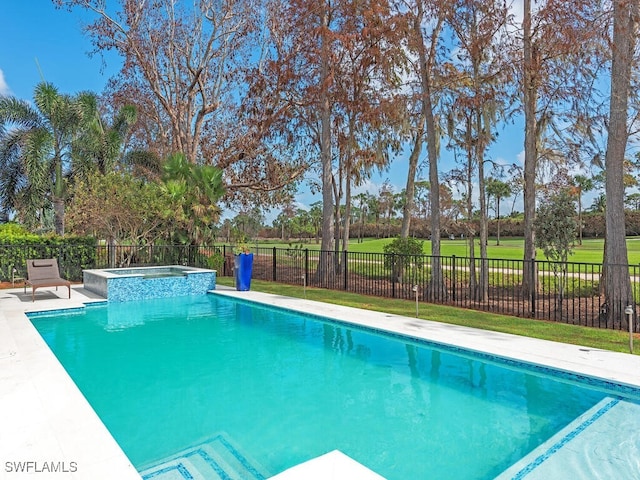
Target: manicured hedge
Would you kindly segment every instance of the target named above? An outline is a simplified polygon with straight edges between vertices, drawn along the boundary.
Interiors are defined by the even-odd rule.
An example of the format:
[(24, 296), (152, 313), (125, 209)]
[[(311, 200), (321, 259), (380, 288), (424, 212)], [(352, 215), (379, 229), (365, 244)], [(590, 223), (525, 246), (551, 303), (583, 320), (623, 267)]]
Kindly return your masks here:
[(34, 258), (57, 258), (61, 276), (72, 281), (82, 281), (82, 269), (91, 268), (95, 265), (96, 247), (96, 240), (91, 237), (45, 235), (41, 236), (30, 233), (15, 224), (9, 223), (0, 225), (0, 281), (11, 281), (13, 268), (17, 269), (17, 276), (26, 277), (26, 260)]

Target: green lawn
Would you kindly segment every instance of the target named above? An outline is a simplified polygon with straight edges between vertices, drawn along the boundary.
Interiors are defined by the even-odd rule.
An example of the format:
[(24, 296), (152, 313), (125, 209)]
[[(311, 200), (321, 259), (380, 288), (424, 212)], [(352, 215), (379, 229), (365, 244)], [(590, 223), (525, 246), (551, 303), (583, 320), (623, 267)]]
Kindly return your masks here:
[[(524, 242), (522, 238), (502, 238), (498, 247), (493, 237), (489, 242), (488, 249), (488, 257), (498, 259), (521, 260), (523, 256), (523, 250)], [(582, 246), (575, 244), (573, 255), (568, 259), (572, 262), (593, 263), (602, 264), (604, 243), (604, 239), (585, 239)], [(383, 253), (383, 247), (393, 239), (373, 239), (369, 238), (360, 243), (355, 239), (350, 241), (348, 250), (352, 252)], [(443, 239), (441, 245), (441, 255), (446, 256), (454, 255), (466, 258), (469, 254), (467, 240), (457, 239), (453, 240)], [(630, 264), (640, 264), (640, 237), (627, 237), (627, 244)], [(259, 246), (265, 246), (287, 248), (300, 242), (285, 243), (281, 242), (260, 242)], [(425, 239), (424, 244), (424, 254), (431, 254), (431, 242)], [(312, 241), (304, 244), (304, 248), (313, 249), (319, 249), (319, 244)], [(537, 259), (545, 259), (543, 253), (539, 250)], [(476, 245), (476, 257), (479, 257), (479, 243)]]
[[(420, 303), (419, 318), (429, 320), (481, 329), (513, 334), (607, 350), (628, 353), (629, 336), (627, 332), (593, 328), (538, 320), (533, 320), (432, 304)], [(307, 299), (359, 308), (396, 314), (415, 318), (416, 308), (414, 301), (364, 296), (351, 293), (309, 287), (305, 290)], [(302, 287), (256, 280), (252, 280), (252, 290), (305, 299), (305, 291)], [(219, 277), (216, 282), (221, 285), (233, 286), (234, 282), (232, 277)], [(634, 334), (635, 354), (640, 354), (640, 334)]]

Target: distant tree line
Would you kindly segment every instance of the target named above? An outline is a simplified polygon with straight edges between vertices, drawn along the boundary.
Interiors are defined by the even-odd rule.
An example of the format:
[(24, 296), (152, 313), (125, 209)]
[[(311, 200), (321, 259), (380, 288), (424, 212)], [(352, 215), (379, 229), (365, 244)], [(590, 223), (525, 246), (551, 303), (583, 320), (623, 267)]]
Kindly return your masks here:
[[(256, 238), (264, 238), (279, 239), (285, 241), (300, 239), (306, 239), (311, 240), (320, 238), (320, 230), (314, 228), (312, 223), (304, 222), (307, 215), (303, 216), (287, 223), (282, 223), (276, 220), (272, 226), (262, 226), (257, 231)], [(388, 225), (377, 224), (368, 219), (363, 223), (358, 219), (353, 221), (350, 232), (351, 240), (357, 242), (361, 238), (392, 238), (400, 236), (402, 225), (402, 219), (398, 217), (393, 219)], [(501, 237), (524, 237), (524, 220), (521, 212), (512, 217), (488, 220), (488, 236), (492, 238), (491, 243), (495, 244), (499, 232)], [(583, 222), (582, 233), (584, 238), (597, 238), (604, 239), (605, 231), (605, 216), (603, 212), (588, 212), (582, 216)], [(445, 221), (441, 230), (441, 238), (446, 239), (454, 238), (459, 240), (464, 238), (470, 227), (464, 223), (449, 223)], [(625, 215), (626, 232), (628, 236), (640, 236), (640, 212), (626, 210)], [(431, 239), (430, 222), (419, 219), (414, 219), (410, 236), (419, 239)], [(479, 229), (479, 222), (471, 220), (472, 229)], [(577, 234), (574, 240), (578, 243)], [(575, 218), (577, 224), (577, 214)]]

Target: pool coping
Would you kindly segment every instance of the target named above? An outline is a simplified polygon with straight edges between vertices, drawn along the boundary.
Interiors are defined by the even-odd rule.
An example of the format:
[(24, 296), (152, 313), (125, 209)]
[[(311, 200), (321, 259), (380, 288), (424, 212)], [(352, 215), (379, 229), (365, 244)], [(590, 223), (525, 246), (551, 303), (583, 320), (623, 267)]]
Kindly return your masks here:
[[(58, 468), (51, 476), (57, 479), (141, 479), (139, 474), (25, 315), (30, 312), (71, 308), (83, 308), (85, 304), (104, 300), (87, 291), (80, 285), (73, 285), (71, 299), (64, 298), (64, 292), (45, 288), (35, 301), (21, 289), (0, 290), (0, 424), (4, 433), (0, 438), (0, 470), (4, 473), (18, 462), (30, 462), (28, 472), (20, 473), (12, 471), (10, 479), (30, 478), (38, 471), (40, 478), (47, 478), (46, 469)], [(352, 324), (491, 355), (509, 358), (519, 362), (540, 365), (556, 370), (575, 373), (640, 390), (640, 369), (640, 357), (626, 354), (452, 325), (389, 314), (252, 291), (237, 291), (220, 287), (213, 293), (330, 318)], [(423, 312), (428, 312), (429, 304), (422, 304)]]

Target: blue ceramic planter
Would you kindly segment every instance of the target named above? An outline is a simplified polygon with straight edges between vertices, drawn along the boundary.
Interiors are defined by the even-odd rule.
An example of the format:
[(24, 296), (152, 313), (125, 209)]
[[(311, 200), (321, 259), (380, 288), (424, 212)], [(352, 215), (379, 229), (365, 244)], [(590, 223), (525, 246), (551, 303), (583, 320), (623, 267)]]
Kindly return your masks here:
[(248, 291), (250, 287), (252, 273), (253, 259), (253, 253), (249, 253), (247, 254), (243, 253), (235, 256), (235, 266), (236, 288), (239, 291)]

